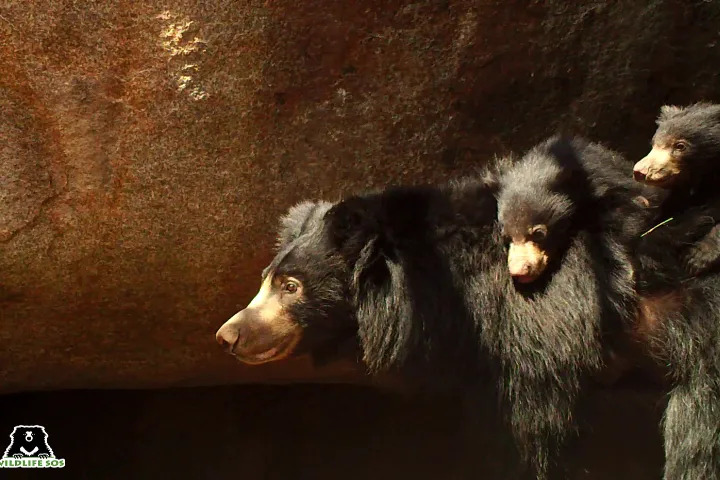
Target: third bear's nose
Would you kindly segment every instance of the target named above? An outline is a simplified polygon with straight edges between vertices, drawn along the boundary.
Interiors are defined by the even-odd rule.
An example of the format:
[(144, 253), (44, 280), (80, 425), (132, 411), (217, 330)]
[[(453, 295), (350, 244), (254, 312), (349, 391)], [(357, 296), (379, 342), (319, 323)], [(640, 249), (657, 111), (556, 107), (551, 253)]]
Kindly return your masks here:
[(645, 180), (646, 176), (646, 173), (640, 170), (634, 170), (633, 172), (633, 176), (636, 181), (641, 181)]

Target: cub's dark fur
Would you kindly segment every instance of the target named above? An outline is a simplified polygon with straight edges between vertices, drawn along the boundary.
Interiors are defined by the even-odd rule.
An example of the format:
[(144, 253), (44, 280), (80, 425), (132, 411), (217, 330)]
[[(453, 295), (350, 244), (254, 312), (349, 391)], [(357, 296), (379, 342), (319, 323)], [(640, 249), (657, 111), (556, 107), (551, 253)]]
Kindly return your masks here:
[(514, 237), (538, 224), (544, 227), (545, 234), (537, 241), (529, 239), (550, 256), (550, 270), (562, 260), (562, 253), (570, 239), (579, 231), (591, 232), (607, 244), (612, 243), (625, 249), (635, 243), (642, 232), (646, 230), (653, 214), (639, 206), (659, 200), (659, 191), (651, 187), (640, 186), (627, 177), (629, 163), (618, 154), (600, 145), (578, 137), (570, 138), (552, 137), (532, 149), (518, 162), (501, 172), (498, 196), (499, 221), (504, 231), (512, 233)]
[[(656, 261), (645, 269), (648, 273), (663, 265), (677, 265), (678, 269), (660, 268), (670, 276), (684, 278), (715, 270), (720, 264), (720, 228), (716, 227), (720, 219), (720, 106), (708, 103), (699, 103), (685, 107), (664, 106), (657, 121), (658, 127), (653, 139), (651, 152), (635, 165), (636, 178), (644, 182), (659, 184), (667, 193), (657, 207), (657, 223), (668, 221), (649, 234), (642, 245), (648, 261)], [(673, 279), (651, 277), (640, 284), (643, 289), (646, 282), (652, 284), (663, 280), (671, 285)], [(675, 258), (680, 258), (683, 262), (675, 262)]]

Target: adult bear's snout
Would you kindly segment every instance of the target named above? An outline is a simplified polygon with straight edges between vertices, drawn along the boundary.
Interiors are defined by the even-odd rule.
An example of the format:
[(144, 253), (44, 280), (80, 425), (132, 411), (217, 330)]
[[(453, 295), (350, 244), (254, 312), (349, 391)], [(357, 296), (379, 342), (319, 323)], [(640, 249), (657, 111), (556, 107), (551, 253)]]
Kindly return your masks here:
[(225, 350), (246, 364), (259, 364), (279, 360), (291, 355), (302, 337), (302, 328), (291, 320), (284, 314), (279, 314), (272, 317), (263, 316), (263, 311), (249, 307), (236, 314), (223, 324), (216, 334), (216, 340)]
[(241, 331), (244, 325), (243, 318), (244, 309), (243, 311), (238, 312), (220, 327), (216, 334), (216, 340), (227, 352), (232, 354), (241, 336)]

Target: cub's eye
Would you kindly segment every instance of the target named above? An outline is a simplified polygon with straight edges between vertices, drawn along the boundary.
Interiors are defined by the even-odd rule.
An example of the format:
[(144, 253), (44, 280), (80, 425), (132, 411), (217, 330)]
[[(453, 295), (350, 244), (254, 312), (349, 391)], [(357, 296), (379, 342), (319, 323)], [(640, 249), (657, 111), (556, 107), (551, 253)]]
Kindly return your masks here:
[(298, 284), (292, 281), (288, 281), (283, 284), (282, 289), (285, 293), (292, 294), (296, 293), (298, 289)]
[(547, 227), (544, 225), (537, 225), (533, 227), (530, 233), (530, 240), (536, 243), (539, 243), (545, 240), (547, 236)]
[(678, 141), (673, 144), (673, 150), (677, 152), (682, 152), (686, 150), (687, 148), (687, 143), (682, 141)]

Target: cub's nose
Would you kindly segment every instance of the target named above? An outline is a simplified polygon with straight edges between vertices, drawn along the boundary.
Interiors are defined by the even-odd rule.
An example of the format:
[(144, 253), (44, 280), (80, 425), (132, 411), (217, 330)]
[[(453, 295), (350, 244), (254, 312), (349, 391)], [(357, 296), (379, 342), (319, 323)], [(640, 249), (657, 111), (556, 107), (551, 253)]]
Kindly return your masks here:
[(529, 274), (531, 270), (531, 265), (527, 262), (515, 262), (509, 266), (509, 269), (511, 276), (524, 276)]
[(647, 175), (646, 171), (641, 170), (637, 169), (633, 171), (633, 174), (634, 180), (639, 181), (644, 181)]

